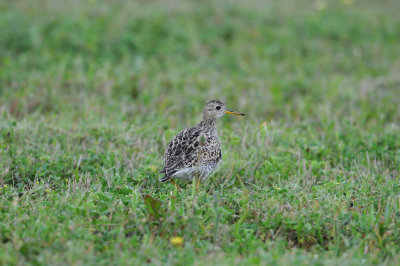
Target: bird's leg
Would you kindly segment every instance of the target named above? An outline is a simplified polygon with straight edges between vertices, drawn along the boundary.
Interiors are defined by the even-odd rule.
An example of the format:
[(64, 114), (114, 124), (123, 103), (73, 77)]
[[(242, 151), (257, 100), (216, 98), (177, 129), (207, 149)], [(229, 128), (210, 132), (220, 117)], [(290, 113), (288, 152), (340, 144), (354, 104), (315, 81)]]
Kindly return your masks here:
[(178, 192), (181, 192), (181, 189), (180, 188), (173, 179), (170, 179), (170, 182), (177, 188)]
[(197, 178), (195, 179), (196, 185), (196, 191), (198, 191), (200, 186), (201, 181), (199, 180), (201, 179)]

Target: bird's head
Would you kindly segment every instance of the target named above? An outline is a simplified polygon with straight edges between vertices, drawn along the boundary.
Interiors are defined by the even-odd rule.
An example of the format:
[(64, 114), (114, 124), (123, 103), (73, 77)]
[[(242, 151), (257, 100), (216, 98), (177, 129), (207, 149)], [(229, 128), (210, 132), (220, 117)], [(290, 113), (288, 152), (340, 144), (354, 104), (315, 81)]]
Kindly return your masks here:
[(207, 102), (204, 108), (204, 112), (203, 117), (204, 120), (211, 119), (215, 119), (219, 118), (225, 114), (231, 114), (236, 115), (245, 116), (245, 114), (227, 109), (225, 104), (222, 102), (218, 100), (212, 100)]

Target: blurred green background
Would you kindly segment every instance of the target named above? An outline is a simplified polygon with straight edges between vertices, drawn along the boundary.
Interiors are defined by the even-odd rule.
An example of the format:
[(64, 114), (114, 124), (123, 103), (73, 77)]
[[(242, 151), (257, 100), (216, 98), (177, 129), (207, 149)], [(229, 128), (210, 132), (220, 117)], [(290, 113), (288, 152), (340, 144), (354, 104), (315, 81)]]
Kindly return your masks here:
[[(227, 263), (317, 263), (341, 260), (348, 263), (398, 261), (399, 216), (400, 112), (400, 1), (388, 0), (215, 1), (84, 1), (2, 0), (0, 4), (0, 186), (0, 218), (4, 221), (0, 227), (0, 262), (75, 263), (111, 262), (196, 263), (203, 254), (211, 254), (202, 262)], [(225, 117), (218, 122), (224, 150), (221, 170), (203, 185), (195, 204), (190, 184), (177, 199), (177, 206), (172, 208), (170, 194), (173, 186), (159, 184), (157, 171), (162, 169), (164, 145), (179, 131), (200, 121), (203, 104), (209, 99), (221, 99), (232, 109), (247, 113), (247, 118)], [(146, 193), (161, 201), (166, 212), (157, 219), (148, 214), (141, 195)], [(178, 235), (186, 239), (183, 254), (168, 242), (169, 237)], [(95, 231), (74, 229), (82, 220), (85, 225), (96, 227)], [(52, 258), (51, 253), (59, 252), (69, 242), (64, 252)], [(321, 209), (309, 208), (316, 200)], [(106, 230), (108, 223), (120, 225)], [(226, 224), (216, 232), (215, 224)], [(220, 257), (221, 252), (230, 254), (229, 258)], [(108, 214), (121, 211), (118, 217)], [(385, 211), (384, 222), (379, 220)]]

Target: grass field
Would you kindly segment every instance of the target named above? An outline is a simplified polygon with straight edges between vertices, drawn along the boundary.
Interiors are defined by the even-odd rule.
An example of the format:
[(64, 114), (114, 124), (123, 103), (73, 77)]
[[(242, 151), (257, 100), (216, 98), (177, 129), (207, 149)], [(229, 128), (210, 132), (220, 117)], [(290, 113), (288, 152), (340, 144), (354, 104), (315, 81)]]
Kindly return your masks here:
[[(230, 1), (101, 1), (2, 0), (0, 4), (0, 265), (92, 264), (217, 265), (281, 264), (318, 265), (400, 264), (400, 2), (396, 0)], [(172, 184), (159, 184), (165, 144), (179, 131), (200, 122), (202, 107), (206, 101), (213, 98), (225, 101), (229, 108), (246, 113), (247, 117), (224, 117), (217, 121), (223, 148), (223, 161), (218, 171), (196, 190), (193, 185), (179, 182), (183, 192), (178, 193)]]

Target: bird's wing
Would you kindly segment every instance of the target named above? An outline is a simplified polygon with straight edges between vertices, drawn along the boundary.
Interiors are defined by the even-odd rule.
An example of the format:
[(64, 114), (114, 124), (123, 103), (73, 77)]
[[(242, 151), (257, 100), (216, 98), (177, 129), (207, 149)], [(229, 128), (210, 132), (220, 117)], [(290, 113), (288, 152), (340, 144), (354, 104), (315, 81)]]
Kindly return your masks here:
[(160, 172), (165, 174), (165, 178), (172, 176), (176, 172), (184, 168), (193, 166), (196, 162), (196, 158), (199, 145), (199, 141), (201, 129), (197, 127), (192, 127), (184, 130), (174, 137), (171, 141), (167, 146), (164, 157), (165, 161), (164, 169)]

